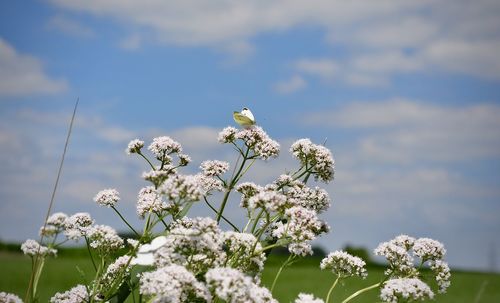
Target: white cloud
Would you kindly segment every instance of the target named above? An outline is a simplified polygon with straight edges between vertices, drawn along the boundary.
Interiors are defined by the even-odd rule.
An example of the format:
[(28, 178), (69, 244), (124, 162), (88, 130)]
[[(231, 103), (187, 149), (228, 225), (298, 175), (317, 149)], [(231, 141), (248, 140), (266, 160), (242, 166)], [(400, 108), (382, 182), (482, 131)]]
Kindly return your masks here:
[(299, 75), (295, 75), (290, 78), (290, 79), (280, 82), (276, 83), (274, 86), (274, 90), (279, 93), (286, 94), (292, 93), (301, 90), (307, 86), (307, 82), (300, 76)]
[(119, 44), (120, 47), (127, 50), (135, 50), (139, 49), (141, 45), (142, 39), (141, 35), (135, 33), (123, 39)]
[(42, 64), (39, 59), (29, 55), (20, 54), (10, 45), (0, 37), (0, 96), (24, 96), (38, 94), (52, 94), (59, 93), (66, 90), (68, 86), (65, 80), (61, 79), (54, 79), (44, 73)]
[(309, 58), (305, 58), (299, 60), (294, 64), (297, 71), (306, 74), (318, 77), (326, 81), (332, 80), (336, 76), (339, 69), (338, 63), (331, 59), (325, 58), (321, 58), (313, 59)]
[(478, 104), (466, 106), (437, 106), (411, 100), (396, 99), (382, 102), (357, 102), (335, 110), (310, 114), (304, 118), (304, 122), (315, 125), (350, 128), (364, 129), (367, 133), (359, 139), (359, 147), (365, 155), (384, 161), (400, 161), (404, 162), (421, 160), (454, 161), (461, 161), (473, 158), (477, 159), (500, 156), (500, 106), (490, 104)]
[(95, 36), (95, 32), (90, 28), (82, 24), (75, 20), (69, 18), (62, 15), (57, 15), (48, 20), (47, 26), (51, 29), (56, 29), (69, 35), (78, 37), (87, 38), (91, 38)]

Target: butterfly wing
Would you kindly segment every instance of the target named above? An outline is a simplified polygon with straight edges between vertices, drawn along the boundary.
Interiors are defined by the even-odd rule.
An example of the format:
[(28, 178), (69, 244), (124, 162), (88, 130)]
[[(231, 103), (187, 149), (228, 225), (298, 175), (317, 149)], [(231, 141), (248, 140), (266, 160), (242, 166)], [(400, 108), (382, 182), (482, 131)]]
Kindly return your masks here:
[(244, 127), (250, 126), (256, 123), (253, 120), (246, 116), (240, 113), (235, 111), (234, 113), (233, 111), (233, 119), (240, 125)]

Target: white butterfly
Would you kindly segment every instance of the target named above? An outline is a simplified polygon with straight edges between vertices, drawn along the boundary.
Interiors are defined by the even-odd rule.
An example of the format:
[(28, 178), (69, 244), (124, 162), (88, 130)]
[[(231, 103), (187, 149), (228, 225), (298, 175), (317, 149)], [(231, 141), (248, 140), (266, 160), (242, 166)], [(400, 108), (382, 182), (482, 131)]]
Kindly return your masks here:
[(238, 112), (234, 111), (233, 114), (233, 119), (240, 125), (245, 128), (252, 127), (250, 126), (255, 125), (255, 119), (252, 113), (248, 108), (244, 107), (241, 112)]

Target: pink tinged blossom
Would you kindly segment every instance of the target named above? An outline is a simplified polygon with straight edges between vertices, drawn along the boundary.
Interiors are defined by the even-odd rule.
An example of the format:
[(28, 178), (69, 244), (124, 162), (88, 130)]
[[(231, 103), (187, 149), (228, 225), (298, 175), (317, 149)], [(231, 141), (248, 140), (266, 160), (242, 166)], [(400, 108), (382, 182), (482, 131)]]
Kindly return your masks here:
[(64, 233), (68, 238), (73, 240), (77, 240), (81, 237), (86, 236), (90, 227), (94, 222), (91, 218), (90, 214), (86, 213), (77, 213), (67, 218), (65, 222), (65, 229)]
[(177, 265), (169, 265), (150, 272), (143, 273), (140, 278), (140, 294), (153, 297), (151, 302), (189, 302), (196, 301), (201, 299), (210, 302), (211, 298), (209, 291), (204, 284), (198, 281), (192, 273), (188, 271), (185, 267)]
[(385, 282), (381, 290), (380, 297), (383, 302), (394, 303), (401, 302), (418, 301), (422, 301), (434, 298), (434, 294), (428, 285), (420, 280), (416, 278), (399, 278), (397, 279), (391, 279)]
[(272, 296), (269, 290), (254, 283), (250, 277), (235, 269), (224, 267), (216, 267), (209, 270), (205, 275), (208, 287), (215, 296), (229, 303), (264, 302), (268, 302), (277, 303), (278, 301), (272, 298)]
[(439, 260), (443, 258), (446, 252), (443, 244), (435, 240), (428, 238), (420, 238), (415, 241), (413, 246), (413, 250), (416, 256), (417, 256), (423, 260)]
[(37, 241), (31, 239), (27, 239), (21, 246), (21, 249), (25, 255), (34, 256), (41, 255), (39, 256), (52, 255), (56, 255), (57, 251), (56, 249), (55, 249), (40, 245)]
[(122, 279), (125, 275), (129, 273), (132, 264), (128, 261), (133, 257), (126, 255), (119, 257), (112, 263), (108, 266), (101, 280), (101, 284), (107, 287), (117, 282), (117, 277), (120, 282), (118, 286), (122, 284), (124, 279)]
[(124, 246), (124, 240), (118, 236), (116, 232), (112, 227), (105, 225), (95, 225), (90, 228), (88, 232), (88, 237), (90, 241), (90, 247), (91, 247), (99, 251), (100, 254), (106, 255), (116, 251)]
[(46, 224), (40, 228), (40, 235), (47, 236), (52, 236), (56, 235), (64, 230), (66, 220), (67, 220), (68, 216), (65, 214), (61, 212), (57, 212), (57, 213), (52, 214), (47, 220)]
[(280, 150), (280, 145), (276, 141), (272, 140), (262, 128), (258, 126), (253, 126), (252, 128), (244, 129), (238, 131), (235, 135), (236, 139), (244, 141), (245, 145), (253, 151), (255, 155), (264, 160), (266, 160), (272, 157), (278, 157)]
[(363, 278), (367, 278), (366, 263), (361, 258), (351, 255), (344, 251), (334, 251), (321, 261), (320, 266), (322, 270), (326, 269), (330, 270), (339, 277), (344, 278), (354, 276), (358, 276)]
[(312, 173), (316, 179), (324, 182), (328, 182), (333, 180), (334, 174), (334, 160), (330, 151), (330, 150), (323, 146), (314, 144), (308, 139), (300, 139), (295, 142), (291, 145), (290, 151), (293, 155), (295, 157), (300, 161), (302, 165), (307, 166), (312, 169)]
[(22, 299), (17, 296), (17, 295), (4, 292), (0, 292), (0, 302), (5, 303), (23, 303)]
[(127, 154), (140, 153), (142, 148), (144, 147), (144, 141), (142, 141), (138, 139), (133, 139), (135, 140), (131, 140), (128, 145), (126, 150), (125, 150)]
[(50, 300), (51, 303), (81, 303), (88, 302), (89, 298), (89, 293), (88, 295), (87, 288), (83, 285), (78, 285), (65, 292), (61, 293), (56, 293)]
[(146, 214), (152, 212), (158, 214), (162, 212), (170, 209), (169, 204), (163, 201), (160, 195), (157, 191), (153, 186), (147, 186), (149, 187), (142, 188), (139, 192), (137, 200), (137, 206), (136, 204), (137, 213), (139, 217), (144, 218)]
[(233, 127), (229, 126), (225, 128), (218, 134), (218, 141), (221, 143), (230, 143), (235, 141), (236, 139), (236, 134), (238, 131), (239, 130)]
[(96, 203), (102, 206), (114, 207), (119, 200), (120, 200), (119, 193), (116, 189), (104, 189), (97, 193), (95, 197), (93, 199)]
[(450, 269), (447, 263), (441, 260), (437, 260), (435, 261), (431, 261), (431, 263), (430, 267), (433, 272), (435, 275), (435, 279), (438, 286), (439, 287), (438, 292), (441, 293), (445, 293), (450, 285), (452, 283), (450, 282), (451, 276)]
[(202, 162), (200, 168), (205, 176), (213, 177), (218, 176), (220, 176), (226, 172), (229, 168), (229, 163), (225, 161), (211, 160), (210, 161), (206, 161)]
[(177, 153), (182, 153), (182, 148), (181, 144), (175, 141), (171, 138), (167, 136), (163, 136), (154, 138), (152, 143), (149, 145), (148, 149), (155, 155), (157, 159), (167, 164), (171, 164), (171, 159), (168, 154)]
[(248, 208), (255, 209), (259, 208), (264, 209), (269, 213), (277, 211), (284, 211), (287, 201), (286, 196), (276, 191), (262, 191), (251, 197), (248, 201)]
[(190, 202), (199, 201), (205, 193), (203, 185), (200, 181), (199, 177), (195, 175), (172, 175), (159, 187), (158, 191), (162, 194), (166, 196), (168, 200), (178, 202)]

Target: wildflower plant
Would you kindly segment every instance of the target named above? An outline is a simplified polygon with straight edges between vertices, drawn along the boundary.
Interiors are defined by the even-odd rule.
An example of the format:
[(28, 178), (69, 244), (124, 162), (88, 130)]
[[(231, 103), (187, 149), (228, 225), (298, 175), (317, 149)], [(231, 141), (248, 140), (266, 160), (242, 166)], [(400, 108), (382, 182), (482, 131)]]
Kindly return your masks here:
[[(138, 139), (131, 140), (126, 149), (127, 154), (140, 156), (148, 167), (141, 177), (150, 183), (138, 191), (136, 207), (138, 217), (144, 221), (142, 229), (132, 227), (120, 211), (120, 193), (115, 189), (105, 189), (96, 194), (94, 201), (99, 205), (113, 210), (123, 221), (133, 234), (134, 238), (122, 239), (111, 226), (96, 224), (88, 213), (65, 214), (53, 213), (40, 230), (44, 243), (28, 240), (22, 246), (23, 252), (30, 257), (55, 255), (58, 247), (69, 241), (82, 241), (86, 246), (94, 268), (93, 277), (70, 289), (56, 294), (51, 298), (50, 303), (75, 302), (122, 302), (139, 291), (139, 302), (277, 302), (272, 293), (282, 271), (297, 260), (313, 253), (311, 242), (329, 231), (329, 225), (318, 216), (330, 207), (329, 194), (321, 187), (308, 184), (311, 179), (326, 183), (334, 179), (334, 158), (325, 146), (312, 143), (308, 138), (295, 141), (289, 150), (298, 161), (298, 169), (277, 176), (274, 182), (261, 185), (241, 180), (256, 161), (269, 161), (279, 155), (281, 148), (260, 126), (253, 125), (240, 129), (228, 126), (219, 133), (218, 142), (232, 146), (238, 156), (234, 164), (218, 160), (203, 161), (197, 174), (183, 174), (181, 169), (191, 162), (190, 157), (184, 154), (180, 143), (167, 136), (154, 138), (149, 145)], [(400, 302), (434, 297), (434, 293), (424, 281), (424, 275), (420, 270), (424, 264), (429, 265), (439, 292), (445, 292), (449, 285), (450, 275), (449, 267), (443, 260), (445, 250), (442, 244), (432, 239), (399, 236), (389, 242), (381, 243), (373, 252), (387, 259), (389, 266), (381, 282), (358, 291), (343, 301), (347, 302), (370, 289), (380, 289), (380, 300), (387, 302)], [(334, 251), (321, 261), (320, 268), (329, 271), (336, 277), (324, 300), (302, 292), (294, 302), (329, 302), (332, 293), (338, 282), (352, 277), (365, 278), (367, 274), (365, 261), (342, 251)], [(266, 256), (276, 247), (287, 247), (290, 256), (281, 266), (269, 289), (261, 284), (260, 277), (266, 263)], [(246, 215), (246, 223), (240, 226), (230, 220), (224, 213), (231, 195), (240, 197), (240, 205)], [(212, 217), (188, 217), (189, 211), (193, 203), (203, 203), (213, 213)], [(31, 282), (36, 285), (25, 301), (36, 302), (36, 286), (43, 267), (37, 266)], [(7, 302), (22, 302), (18, 297), (0, 292), (0, 299)], [(223, 222), (231, 229), (223, 230), (221, 226)], [(418, 267), (414, 265), (416, 257), (421, 261)]]

